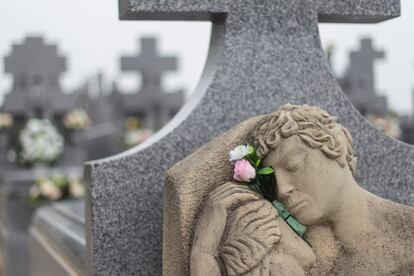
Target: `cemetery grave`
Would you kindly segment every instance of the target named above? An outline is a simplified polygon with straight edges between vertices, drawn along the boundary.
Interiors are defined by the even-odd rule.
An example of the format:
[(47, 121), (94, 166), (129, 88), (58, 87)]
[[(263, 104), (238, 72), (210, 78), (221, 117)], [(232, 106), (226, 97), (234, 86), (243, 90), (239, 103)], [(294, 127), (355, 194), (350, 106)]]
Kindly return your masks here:
[(121, 68), (122, 72), (139, 72), (142, 76), (142, 83), (140, 91), (131, 95), (123, 95), (121, 101), (119, 108), (125, 112), (128, 116), (136, 116), (140, 118), (144, 127), (153, 130), (158, 130), (168, 122), (178, 111), (184, 102), (184, 93), (182, 90), (169, 93), (164, 92), (161, 85), (161, 77), (164, 72), (177, 70), (177, 57), (160, 57), (157, 51), (156, 42), (155, 38), (141, 38), (141, 53), (137, 56), (125, 56), (121, 57)]
[[(156, 52), (156, 39), (152, 38), (143, 39), (143, 55), (139, 58), (125, 59), (127, 66), (143, 72), (143, 90), (135, 95), (121, 93), (116, 89), (110, 91), (103, 89), (103, 75), (98, 73), (95, 83), (90, 83), (75, 93), (67, 94), (61, 91), (59, 83), (59, 74), (64, 72), (66, 59), (57, 55), (57, 47), (45, 44), (42, 37), (28, 37), (22, 44), (13, 46), (12, 54), (6, 58), (6, 70), (14, 75), (14, 87), (6, 97), (0, 116), (0, 148), (2, 159), (1, 165), (11, 170), (1, 172), (1, 180), (0, 193), (2, 197), (2, 239), (5, 243), (4, 253), (7, 275), (27, 275), (30, 270), (33, 275), (60, 274), (66, 271), (77, 274), (84, 274), (87, 266), (86, 258), (79, 258), (86, 255), (84, 228), (84, 204), (82, 200), (59, 203), (48, 205), (44, 201), (83, 195), (84, 189), (79, 186), (80, 180), (74, 179), (73, 174), (81, 175), (81, 165), (85, 160), (104, 157), (118, 152), (125, 147), (121, 138), (125, 131), (124, 124), (128, 122), (131, 134), (145, 136), (132, 139), (132, 143), (138, 143), (152, 135), (152, 131), (140, 128), (139, 119), (143, 119), (143, 124), (157, 129), (162, 127), (177, 111), (184, 102), (184, 91), (166, 94), (161, 89), (161, 76), (164, 71), (176, 69), (177, 57), (157, 57)], [(55, 138), (49, 141), (45, 149), (51, 149), (54, 141), (57, 149), (52, 159), (40, 160), (36, 157), (23, 164), (19, 162), (19, 149), (23, 130), (30, 125), (31, 132), (26, 131), (28, 137), (40, 137), (39, 126), (45, 129)], [(29, 141), (26, 149), (35, 154), (33, 141)], [(127, 108), (131, 101), (138, 105), (135, 109)], [(93, 84), (97, 87), (97, 92), (89, 89)], [(41, 80), (50, 80), (51, 87)], [(14, 154), (14, 160), (9, 159)]]
[[(160, 57), (157, 52), (155, 39), (145, 38), (141, 40), (142, 50), (138, 56), (121, 57), (121, 70), (125, 72), (140, 72), (143, 77), (142, 86), (138, 94), (121, 94), (116, 86), (108, 94), (102, 91), (102, 75), (98, 75), (99, 98), (91, 99), (85, 86), (82, 96), (62, 93), (59, 84), (59, 75), (65, 71), (65, 59), (57, 54), (56, 46), (45, 45), (41, 38), (28, 38), (23, 45), (16, 45), (11, 55), (6, 58), (6, 70), (15, 75), (12, 92), (6, 96), (5, 105), (0, 111), (13, 114), (13, 126), (23, 125), (26, 117), (38, 116), (61, 122), (66, 114), (88, 101), (84, 108), (94, 118), (101, 118), (97, 126), (93, 125), (81, 135), (71, 135), (72, 144), (66, 145), (63, 155), (56, 163), (63, 172), (80, 171), (79, 164), (89, 158), (99, 158), (108, 156), (98, 152), (103, 148), (114, 154), (112, 135), (121, 133), (119, 129), (127, 117), (139, 118), (144, 127), (159, 131), (152, 138), (125, 152), (103, 159), (87, 162), (84, 168), (87, 184), (86, 209), (83, 201), (71, 201), (49, 205), (38, 209), (30, 226), (30, 238), (27, 233), (34, 210), (24, 198), (37, 175), (33, 168), (16, 168), (4, 155), (0, 156), (0, 165), (10, 170), (0, 175), (2, 237), (6, 244), (6, 268), (10, 275), (28, 275), (28, 264), (14, 266), (12, 259), (30, 259), (32, 275), (177, 275), (188, 268), (177, 265), (182, 254), (178, 240), (168, 234), (169, 229), (163, 228), (163, 190), (168, 193), (171, 186), (163, 187), (167, 170), (210, 140), (249, 117), (271, 112), (287, 103), (317, 105), (339, 118), (340, 122), (350, 130), (354, 139), (354, 147), (358, 157), (358, 181), (368, 190), (382, 197), (405, 204), (414, 205), (413, 178), (413, 147), (388, 138), (366, 122), (341, 89), (330, 68), (319, 39), (318, 24), (335, 22), (348, 23), (377, 23), (400, 15), (400, 4), (398, 0), (383, 1), (379, 0), (325, 1), (273, 1), (249, 2), (193, 0), (189, 1), (150, 1), (120, 0), (120, 19), (127, 20), (208, 20), (213, 24), (209, 56), (201, 79), (195, 92), (182, 109), (178, 111), (185, 99), (183, 92), (165, 93), (161, 85), (162, 73), (177, 70), (177, 60), (173, 57)], [(351, 84), (349, 88), (357, 90), (362, 78), (355, 76), (363, 71), (363, 84), (369, 87), (369, 99), (359, 100), (363, 104), (370, 101), (379, 102), (372, 110), (380, 113), (386, 110), (386, 101), (375, 94), (372, 70), (373, 59), (382, 57), (383, 53), (373, 50), (370, 40), (363, 40), (360, 53), (352, 53), (349, 73), (343, 80)], [(4, 152), (13, 142), (0, 128), (0, 151)], [(28, 45), (40, 51), (37, 59), (24, 52)], [(39, 63), (43, 73), (21, 70)], [(112, 112), (117, 117), (115, 126), (106, 123)], [(28, 242), (31, 250), (24, 253), (14, 248), (28, 248)], [(55, 171), (47, 169), (44, 175), (53, 176)], [(173, 252), (169, 258), (162, 257), (167, 252)], [(132, 120), (130, 125), (137, 126), (136, 121)], [(174, 119), (168, 122), (178, 112)]]
[[(375, 71), (376, 59), (381, 59), (385, 57), (385, 51), (374, 51), (371, 38), (364, 38), (360, 40), (360, 50), (349, 52), (349, 64), (344, 75), (337, 78), (339, 84), (341, 88), (348, 97), (351, 102), (363, 116), (367, 118), (370, 123), (390, 137), (410, 143), (408, 139), (406, 138), (407, 134), (413, 126), (409, 126), (404, 118), (396, 112), (389, 109), (386, 96), (379, 94), (375, 86), (375, 82), (376, 78), (374, 72)], [(333, 52), (332, 46), (327, 51), (328, 58), (331, 60)]]
[[(85, 160), (104, 157), (120, 151), (125, 146), (115, 141), (124, 133), (124, 123), (127, 116), (144, 114), (145, 123), (156, 122), (152, 127), (159, 128), (171, 118), (183, 103), (184, 95), (183, 91), (167, 94), (162, 93), (160, 84), (161, 74), (166, 70), (176, 69), (176, 57), (162, 58), (155, 56), (155, 39), (143, 39), (143, 59), (127, 60), (128, 65), (145, 72), (143, 76), (143, 92), (136, 95), (124, 95), (118, 91), (107, 93), (103, 88), (101, 73), (97, 78), (98, 97), (92, 97), (88, 87), (77, 93), (63, 93), (59, 83), (59, 76), (66, 70), (66, 59), (58, 54), (56, 45), (47, 45), (41, 37), (27, 37), (22, 44), (13, 45), (11, 54), (5, 58), (5, 70), (13, 75), (13, 86), (10, 93), (6, 94), (4, 105), (0, 108), (0, 141), (1, 165), (4, 170), (0, 173), (1, 217), (1, 224), (5, 267), (9, 275), (26, 275), (31, 270), (29, 262), (33, 263), (32, 269), (34, 274), (39, 260), (36, 253), (29, 259), (29, 228), (35, 209), (46, 200), (55, 200), (69, 196), (83, 196), (83, 188), (79, 187), (79, 180), (73, 181), (73, 174), (81, 175), (81, 165)], [(51, 240), (59, 240), (58, 231), (64, 231), (51, 220), (70, 221), (74, 216), (66, 213), (82, 215), (84, 203), (80, 201), (74, 201), (61, 206), (42, 207), (34, 219), (34, 225), (30, 231), (32, 248), (37, 246), (37, 252), (50, 248)], [(83, 230), (77, 232), (83, 240), (84, 220), (74, 220), (72, 226)], [(133, 110), (123, 106), (130, 101), (139, 102), (140, 106)], [(159, 67), (146, 69), (154, 60), (160, 60)], [(48, 142), (44, 143), (41, 138), (33, 140), (33, 137), (46, 137)], [(167, 113), (153, 112), (160, 107)], [(48, 267), (41, 264), (39, 270)], [(41, 136), (48, 132), (50, 136)], [(68, 253), (64, 251), (59, 254)]]
[(378, 96), (375, 86), (374, 71), (374, 61), (377, 59), (383, 59), (386, 54), (382, 51), (377, 51), (373, 49), (372, 43), (372, 39), (362, 39), (360, 42), (360, 50), (351, 52), (349, 56), (350, 58), (349, 65), (344, 77), (338, 80), (341, 87), (354, 105), (364, 116), (368, 114), (374, 114), (384, 116), (388, 114), (387, 100), (385, 96)]
[(27, 37), (22, 45), (13, 45), (12, 54), (5, 58), (5, 72), (9, 73), (13, 75), (13, 86), (9, 94), (6, 94), (2, 111), (11, 113), (16, 117), (43, 117), (48, 118), (55, 117), (61, 117), (73, 107), (74, 101), (74, 96), (63, 94), (60, 86), (59, 77), (66, 69), (66, 59), (58, 54), (56, 45), (46, 45), (42, 37)]
[(129, 151), (107, 159), (90, 162), (85, 167), (89, 188), (86, 213), (87, 247), (91, 265), (91, 273), (101, 275), (129, 275), (133, 274), (160, 275), (162, 268), (165, 275), (175, 275), (174, 262), (162, 263), (162, 247), (175, 246), (173, 240), (162, 240), (162, 186), (167, 169), (209, 140), (248, 117), (274, 111), (277, 107), (286, 103), (317, 105), (337, 116), (353, 135), (355, 148), (359, 158), (359, 168), (358, 181), (371, 192), (395, 201), (412, 205), (414, 201), (412, 189), (413, 167), (411, 160), (414, 152), (412, 147), (387, 138), (366, 122), (340, 89), (331, 71), (319, 41), (318, 22), (335, 22), (350, 23), (354, 22), (375, 23), (398, 16), (400, 12), (400, 1), (300, 1), (263, 1), (259, 3), (227, 1), (124, 1), (120, 0), (120, 18), (126, 20), (211, 20), (213, 25), (209, 56), (199, 85), (192, 97), (174, 119), (150, 140)]
[[(27, 37), (21, 45), (13, 45), (11, 54), (5, 58), (5, 70), (13, 75), (13, 85), (10, 93), (6, 95), (4, 104), (0, 111), (4, 114), (8, 114), (12, 119), (12, 124), (6, 129), (0, 131), (3, 140), (0, 150), (2, 157), (0, 181), (1, 213), (1, 234), (3, 247), (4, 264), (7, 275), (29, 275), (29, 261), (28, 230), (36, 205), (33, 200), (42, 194), (45, 198), (56, 199), (63, 197), (62, 191), (51, 182), (35, 184), (40, 179), (74, 174), (81, 175), (80, 163), (85, 160), (84, 151), (81, 144), (71, 143), (64, 143), (64, 137), (58, 132), (62, 132), (65, 128), (63, 120), (68, 113), (75, 108), (75, 96), (64, 94), (60, 88), (59, 77), (66, 69), (66, 59), (58, 54), (56, 45), (47, 45), (41, 37)], [(71, 132), (67, 131), (65, 139), (71, 140)], [(50, 122), (58, 122), (57, 126)], [(35, 196), (33, 189), (37, 189)]]

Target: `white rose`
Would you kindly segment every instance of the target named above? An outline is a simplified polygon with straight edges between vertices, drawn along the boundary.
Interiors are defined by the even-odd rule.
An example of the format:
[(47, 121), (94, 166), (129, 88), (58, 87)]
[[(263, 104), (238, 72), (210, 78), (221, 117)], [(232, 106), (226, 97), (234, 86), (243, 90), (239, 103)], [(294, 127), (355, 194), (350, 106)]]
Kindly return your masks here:
[(245, 156), (249, 154), (249, 147), (246, 145), (240, 145), (230, 151), (229, 156), (230, 157), (229, 161), (234, 161), (243, 159)]

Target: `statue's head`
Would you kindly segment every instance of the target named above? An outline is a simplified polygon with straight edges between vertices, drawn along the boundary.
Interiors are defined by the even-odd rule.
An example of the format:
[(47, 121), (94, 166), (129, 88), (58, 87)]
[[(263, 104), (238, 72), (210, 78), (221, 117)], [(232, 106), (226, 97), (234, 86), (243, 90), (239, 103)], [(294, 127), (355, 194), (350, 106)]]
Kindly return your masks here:
[(268, 116), (258, 127), (254, 136), (257, 153), (264, 166), (270, 166), (274, 168), (277, 183), (278, 199), (282, 201), (293, 215), (301, 222), (307, 225), (317, 224), (329, 219), (330, 215), (334, 212), (336, 204), (342, 200), (341, 195), (347, 183), (354, 178), (356, 171), (356, 158), (353, 153), (351, 136), (348, 130), (336, 122), (335, 118), (319, 108), (306, 105), (288, 105), (283, 106), (276, 112)]

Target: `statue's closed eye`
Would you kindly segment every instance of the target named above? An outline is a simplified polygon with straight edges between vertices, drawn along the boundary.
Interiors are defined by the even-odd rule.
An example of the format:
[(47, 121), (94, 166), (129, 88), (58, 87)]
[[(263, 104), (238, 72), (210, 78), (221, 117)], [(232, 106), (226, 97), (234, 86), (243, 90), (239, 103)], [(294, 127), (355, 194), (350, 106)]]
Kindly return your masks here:
[(300, 152), (298, 153), (293, 155), (289, 157), (286, 163), (285, 162), (285, 167), (286, 171), (291, 172), (293, 172), (300, 168), (303, 165), (307, 155), (308, 155), (308, 153)]

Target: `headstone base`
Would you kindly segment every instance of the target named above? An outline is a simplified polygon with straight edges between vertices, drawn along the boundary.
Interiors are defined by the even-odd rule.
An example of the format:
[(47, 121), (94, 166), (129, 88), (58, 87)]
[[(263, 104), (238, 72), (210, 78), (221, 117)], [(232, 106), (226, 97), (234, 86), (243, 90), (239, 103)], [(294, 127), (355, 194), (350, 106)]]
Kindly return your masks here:
[(31, 276), (57, 275), (88, 275), (87, 270), (87, 265), (86, 246), (84, 224), (84, 201), (66, 201), (39, 208), (35, 213), (32, 226), (30, 228), (30, 246)]

